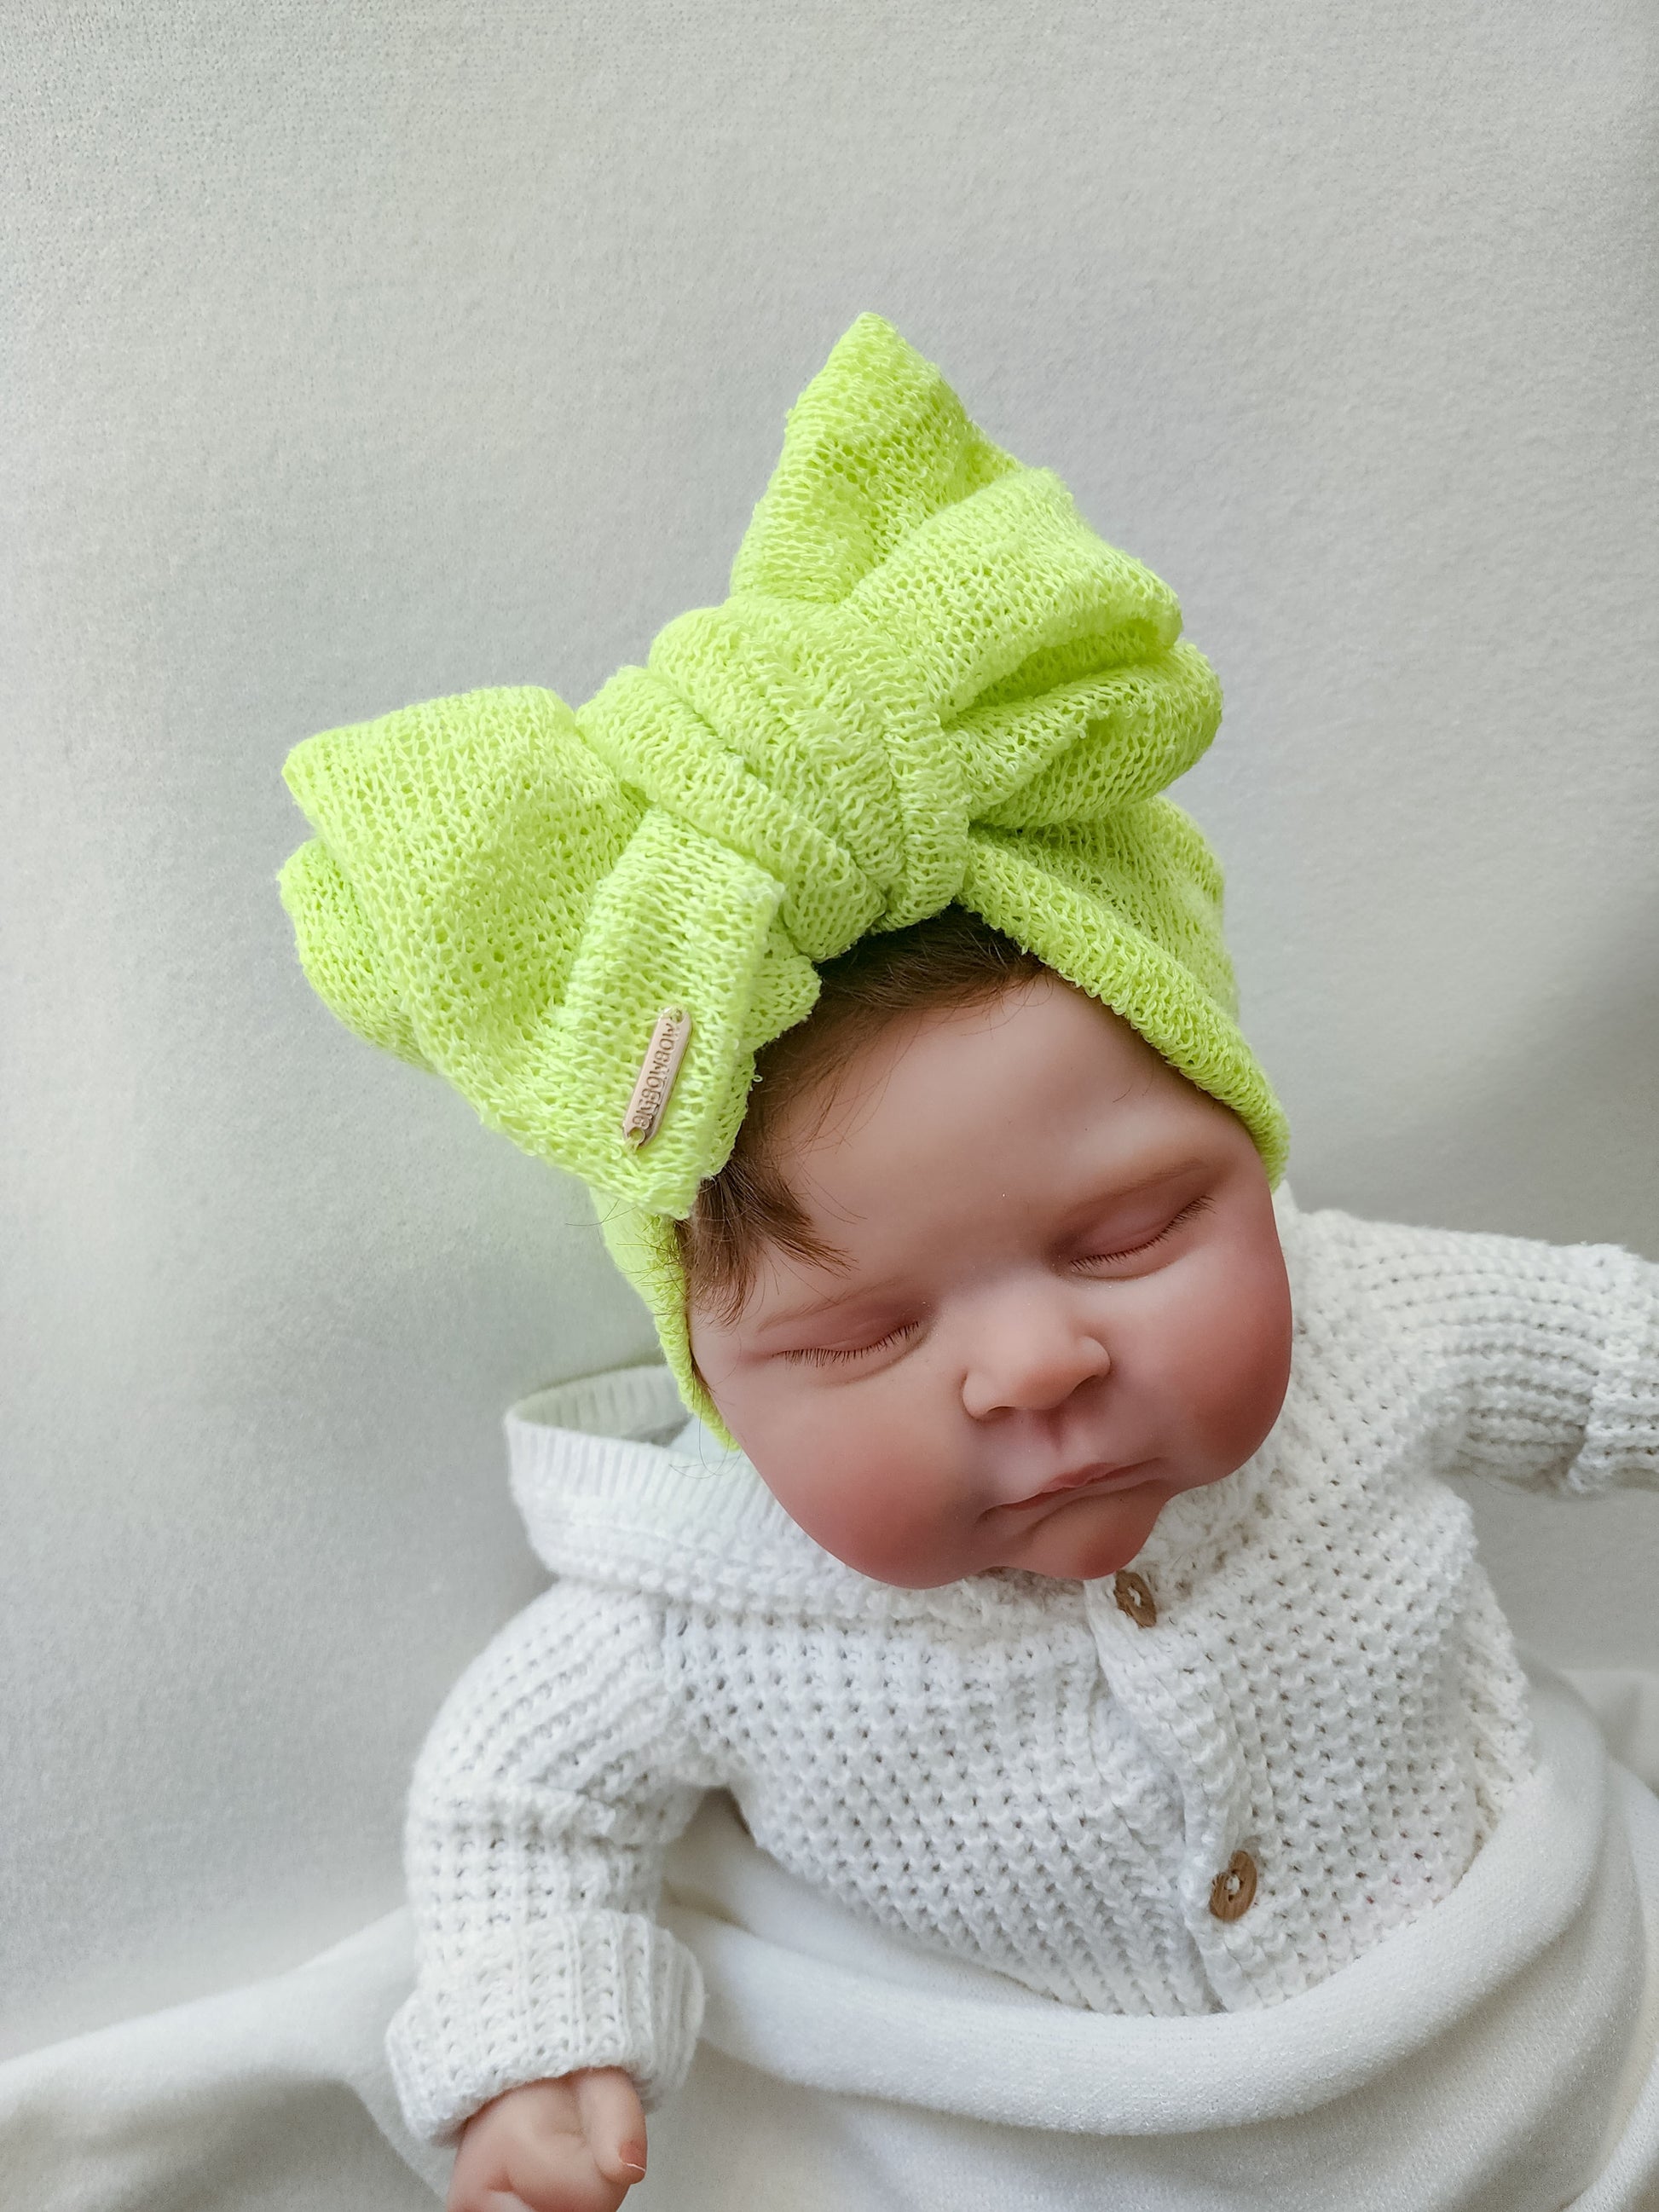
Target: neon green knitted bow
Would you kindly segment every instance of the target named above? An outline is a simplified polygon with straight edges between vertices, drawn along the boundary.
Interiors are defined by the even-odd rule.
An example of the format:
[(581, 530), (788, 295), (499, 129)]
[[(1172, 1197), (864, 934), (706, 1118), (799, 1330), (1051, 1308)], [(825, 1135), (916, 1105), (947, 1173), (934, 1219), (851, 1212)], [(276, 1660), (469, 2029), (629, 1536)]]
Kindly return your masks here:
[(878, 316), (860, 317), (791, 412), (781, 460), (738, 553), (725, 605), (683, 615), (575, 714), (549, 690), (487, 690), (434, 702), (298, 745), (284, 772), (318, 836), (290, 859), (281, 881), (307, 972), (331, 1008), (361, 1034), (447, 1076), (493, 1126), (608, 1194), (611, 1247), (652, 1304), (671, 1359), (687, 1382), (682, 1290), (666, 1226), (729, 1155), (759, 1048), (808, 1013), (822, 963), (862, 937), (963, 902), (1130, 1021), (1170, 1063), (1238, 1113), (1276, 1177), (1286, 1147), (1282, 1114), (1233, 1019), (1233, 981), (1220, 931), (1220, 875), (1197, 829), (1158, 793), (1205, 750), (1220, 719), (1219, 690), (1162, 581), (1090, 532), (1052, 472), (1025, 468), (977, 431), (940, 375)]

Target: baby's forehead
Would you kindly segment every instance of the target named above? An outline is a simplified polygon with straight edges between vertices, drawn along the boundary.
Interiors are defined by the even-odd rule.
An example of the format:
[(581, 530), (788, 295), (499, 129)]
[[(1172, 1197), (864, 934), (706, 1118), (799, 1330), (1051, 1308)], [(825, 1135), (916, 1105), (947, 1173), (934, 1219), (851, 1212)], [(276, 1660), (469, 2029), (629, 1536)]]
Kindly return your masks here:
[(1047, 980), (990, 1005), (938, 1010), (884, 1029), (820, 1074), (811, 1091), (781, 1117), (769, 1150), (775, 1171), (813, 1222), (840, 1242), (838, 1224), (859, 1222), (866, 1232), (916, 1216), (951, 1220), (972, 1205), (1067, 1195), (1079, 1187), (1132, 1189), (1169, 1172), (1202, 1144), (1206, 1122), (1217, 1115), (1237, 1129), (1232, 1116), (1169, 1067), (1127, 1024), (1068, 984)]
[[(921, 1133), (947, 1129), (952, 1108), (969, 1103), (978, 1088), (994, 1085), (1005, 1108), (1058, 1106), (1069, 1083), (1087, 1082), (1097, 1110), (1156, 1088), (1166, 1088), (1172, 1099), (1194, 1089), (1120, 1014), (1048, 969), (1019, 977), (1000, 992), (962, 1003), (911, 1008), (830, 1040), (776, 1105), (769, 1132), (778, 1146), (804, 1152), (842, 1143), (850, 1133), (875, 1121), (906, 1122)], [(1034, 1080), (1010, 1081), (1024, 1064)]]

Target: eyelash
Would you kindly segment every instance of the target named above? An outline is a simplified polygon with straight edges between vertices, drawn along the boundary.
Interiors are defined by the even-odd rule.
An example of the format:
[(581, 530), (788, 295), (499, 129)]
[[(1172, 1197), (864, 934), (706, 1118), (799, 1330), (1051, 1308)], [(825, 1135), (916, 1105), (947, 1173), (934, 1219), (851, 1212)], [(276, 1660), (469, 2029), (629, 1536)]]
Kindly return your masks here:
[(1112, 1261), (1140, 1255), (1166, 1241), (1176, 1229), (1209, 1209), (1212, 1201), (1207, 1194), (1194, 1200), (1183, 1208), (1156, 1235), (1138, 1244), (1115, 1251), (1085, 1255), (1073, 1264), (1081, 1267)]
[(913, 1335), (921, 1325), (914, 1322), (902, 1325), (869, 1344), (850, 1348), (805, 1347), (787, 1351), (783, 1356), (787, 1360), (810, 1364), (827, 1365), (863, 1358), (874, 1352), (889, 1347)]

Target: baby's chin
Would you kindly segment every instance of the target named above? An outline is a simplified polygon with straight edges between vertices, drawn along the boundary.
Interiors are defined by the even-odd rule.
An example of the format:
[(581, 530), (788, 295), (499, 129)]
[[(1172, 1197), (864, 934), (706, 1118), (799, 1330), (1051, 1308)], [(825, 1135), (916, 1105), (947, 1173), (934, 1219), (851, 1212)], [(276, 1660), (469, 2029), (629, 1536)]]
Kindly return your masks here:
[(1079, 1498), (1050, 1514), (1008, 1547), (1008, 1556), (992, 1563), (1056, 1579), (1091, 1581), (1116, 1573), (1131, 1564), (1146, 1543), (1161, 1513), (1179, 1486), (1160, 1480), (1129, 1491)]
[(918, 1528), (908, 1540), (872, 1541), (863, 1530), (801, 1524), (824, 1548), (853, 1569), (889, 1586), (910, 1589), (936, 1588), (989, 1571), (1012, 1569), (1057, 1580), (1089, 1581), (1112, 1575), (1130, 1563), (1145, 1545), (1164, 1507), (1182, 1485), (1158, 1480), (1131, 1491), (1071, 1500), (1046, 1513), (1040, 1522), (988, 1542), (978, 1524), (962, 1531), (960, 1542)]

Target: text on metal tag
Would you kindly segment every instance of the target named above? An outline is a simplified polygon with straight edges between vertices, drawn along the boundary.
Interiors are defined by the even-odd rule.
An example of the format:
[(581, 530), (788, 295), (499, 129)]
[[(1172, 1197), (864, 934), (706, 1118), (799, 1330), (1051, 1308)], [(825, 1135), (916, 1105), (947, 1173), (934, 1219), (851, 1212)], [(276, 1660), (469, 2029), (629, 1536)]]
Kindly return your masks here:
[(635, 1147), (643, 1146), (657, 1132), (686, 1049), (691, 1029), (690, 1015), (683, 1007), (670, 1006), (659, 1014), (623, 1123), (624, 1139)]

